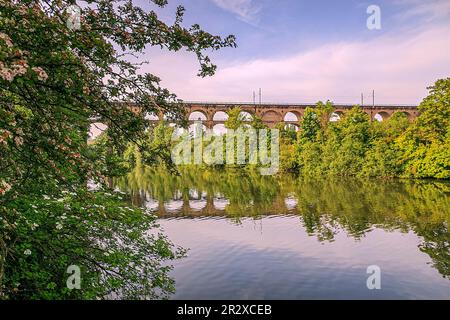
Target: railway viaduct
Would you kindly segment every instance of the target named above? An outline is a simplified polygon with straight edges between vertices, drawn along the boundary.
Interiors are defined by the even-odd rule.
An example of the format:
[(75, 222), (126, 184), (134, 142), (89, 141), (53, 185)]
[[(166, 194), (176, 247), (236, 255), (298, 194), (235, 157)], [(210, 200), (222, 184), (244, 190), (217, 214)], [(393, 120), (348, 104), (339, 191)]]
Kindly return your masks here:
[[(297, 126), (307, 107), (315, 108), (315, 104), (277, 104), (225, 103), (192, 102), (184, 102), (183, 104), (190, 123), (200, 120), (207, 129), (212, 129), (217, 125), (223, 125), (227, 118), (227, 112), (234, 107), (239, 107), (245, 120), (250, 121), (255, 115), (261, 118), (264, 123), (271, 127), (281, 122), (292, 125)], [(375, 105), (373, 106), (362, 106), (362, 108), (369, 116), (371, 120), (377, 120), (381, 121), (389, 118), (395, 112), (403, 112), (411, 121), (417, 117), (419, 113), (417, 105)], [(334, 104), (335, 110), (331, 120), (337, 120), (355, 105), (350, 104)], [(164, 117), (162, 113), (150, 119), (152, 121), (157, 121)]]

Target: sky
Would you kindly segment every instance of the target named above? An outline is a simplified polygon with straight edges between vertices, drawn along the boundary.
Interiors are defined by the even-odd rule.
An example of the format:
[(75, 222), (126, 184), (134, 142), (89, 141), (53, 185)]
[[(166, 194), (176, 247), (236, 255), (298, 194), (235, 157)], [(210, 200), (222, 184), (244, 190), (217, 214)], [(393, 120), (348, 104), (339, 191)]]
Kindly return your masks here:
[[(391, 0), (387, 1), (325, 0), (169, 0), (168, 6), (156, 12), (166, 22), (173, 22), (176, 5), (182, 4), (186, 9), (184, 25), (196, 23), (209, 32), (223, 36), (235, 34), (238, 48), (226, 48), (209, 54), (218, 68), (214, 77), (201, 78), (196, 76), (199, 68), (196, 58), (192, 53), (182, 52), (173, 53), (154, 48), (147, 48), (142, 58), (150, 61), (142, 70), (158, 75), (162, 80), (162, 84), (182, 99), (188, 101), (233, 102), (252, 102), (254, 91), (262, 90), (262, 103), (309, 103), (328, 99), (336, 103), (359, 103), (363, 93), (365, 101), (372, 101), (372, 90), (375, 90), (375, 102), (379, 104), (418, 104), (427, 94), (427, 88), (438, 79), (450, 76), (450, 0)], [(366, 11), (370, 5), (377, 5), (380, 9), (381, 29), (369, 30), (366, 21), (373, 14)], [(146, 1), (142, 0), (144, 8), (155, 9)]]

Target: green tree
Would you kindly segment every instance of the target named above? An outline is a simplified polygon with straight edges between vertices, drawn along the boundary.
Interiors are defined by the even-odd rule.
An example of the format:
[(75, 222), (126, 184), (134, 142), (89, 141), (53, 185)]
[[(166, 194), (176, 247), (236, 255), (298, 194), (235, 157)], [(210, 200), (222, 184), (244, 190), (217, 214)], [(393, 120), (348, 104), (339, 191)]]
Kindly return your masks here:
[[(80, 27), (73, 28), (67, 23), (70, 18), (68, 8), (75, 1), (23, 0), (0, 0), (0, 298), (101, 298), (112, 292), (128, 297), (145, 296), (154, 297), (159, 293), (165, 298), (173, 289), (167, 275), (170, 268), (161, 266), (164, 260), (178, 256), (178, 250), (164, 238), (149, 238), (146, 230), (134, 226), (139, 225), (151, 227), (155, 220), (141, 210), (125, 208), (125, 196), (116, 196), (106, 189), (108, 177), (123, 174), (121, 157), (131, 142), (137, 145), (145, 163), (155, 161), (157, 152), (162, 158), (168, 158), (161, 148), (145, 139), (148, 125), (144, 115), (161, 111), (170, 114), (172, 120), (181, 120), (184, 116), (176, 96), (160, 85), (160, 79), (155, 75), (142, 72), (140, 56), (148, 46), (156, 46), (169, 51), (187, 50), (197, 56), (200, 65), (199, 76), (211, 76), (216, 69), (204, 51), (236, 46), (234, 36), (220, 37), (203, 31), (199, 25), (183, 26), (184, 7), (178, 7), (171, 26), (159, 19), (155, 10), (144, 10), (135, 1), (103, 0), (86, 1), (80, 9)], [(72, 263), (80, 264), (87, 280), (81, 290), (67, 290), (65, 283), (65, 268)], [(108, 124), (104, 139), (98, 146), (87, 145), (87, 131), (92, 121)], [(159, 10), (168, 3), (164, 0), (151, 0), (153, 7)], [(105, 247), (101, 244), (111, 244), (111, 239), (120, 239), (122, 246)], [(87, 187), (88, 183), (97, 186), (97, 192)], [(132, 112), (130, 107), (137, 107), (140, 112)], [(130, 270), (129, 265), (133, 265), (137, 273)]]
[(300, 123), (300, 135), (299, 133), (300, 143), (301, 143), (306, 140), (309, 141), (313, 141), (315, 140), (320, 129), (320, 119), (319, 119), (317, 114), (314, 110), (314, 109), (307, 107), (309, 108), (306, 108), (302, 119)]
[(254, 114), (252, 121), (250, 122), (250, 126), (255, 129), (257, 130), (260, 129), (267, 129), (268, 127), (259, 116), (255, 115)]
[(234, 107), (227, 112), (228, 116), (228, 117), (224, 124), (227, 129), (231, 129), (235, 130), (242, 126), (245, 122), (245, 120), (242, 115), (241, 110), (239, 107)]
[(404, 169), (400, 161), (402, 153), (395, 140), (410, 126), (410, 122), (405, 114), (401, 112), (396, 112), (389, 118), (381, 122), (375, 121), (371, 123), (370, 131), (371, 139), (369, 149), (366, 154), (362, 170), (359, 175), (363, 176), (382, 177), (397, 177), (402, 175)]
[(338, 149), (336, 150), (332, 148), (328, 158), (334, 157), (334, 160), (330, 164), (330, 170), (334, 173), (345, 175), (354, 175), (359, 173), (364, 162), (365, 153), (368, 149), (370, 136), (369, 130), (370, 126), (370, 118), (360, 107), (355, 106), (344, 115), (342, 120), (337, 123), (338, 130), (333, 131), (335, 135), (334, 139), (328, 139), (327, 143), (336, 144), (338, 140), (340, 140)]
[(403, 153), (402, 158), (402, 163), (405, 167), (405, 175), (410, 177), (425, 178), (450, 178), (450, 78), (438, 80), (433, 86), (429, 87), (430, 93), (422, 102), (419, 107), (420, 115), (412, 125), (398, 138), (397, 142)]
[(328, 100), (324, 103), (321, 101), (317, 102), (315, 110), (317, 115), (320, 120), (320, 122), (322, 130), (326, 130), (330, 121), (329, 121), (331, 116), (334, 111), (334, 107), (332, 102)]

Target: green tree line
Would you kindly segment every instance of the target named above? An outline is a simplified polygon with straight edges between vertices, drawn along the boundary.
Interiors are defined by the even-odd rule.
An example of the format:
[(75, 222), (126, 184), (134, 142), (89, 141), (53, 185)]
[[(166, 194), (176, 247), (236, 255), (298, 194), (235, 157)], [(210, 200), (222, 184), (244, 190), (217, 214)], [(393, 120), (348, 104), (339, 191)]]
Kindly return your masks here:
[[(389, 118), (379, 122), (370, 118), (368, 114), (359, 106), (355, 106), (340, 117), (339, 121), (329, 121), (335, 109), (331, 102), (318, 102), (316, 106), (307, 108), (298, 124), (299, 130), (281, 123), (275, 127), (280, 130), (280, 172), (292, 172), (307, 176), (331, 175), (388, 178), (429, 178), (446, 179), (450, 178), (450, 78), (438, 80), (430, 89), (429, 95), (418, 106), (419, 116), (411, 122), (403, 112), (394, 112)], [(163, 151), (159, 163), (170, 163), (170, 150), (180, 141), (171, 137), (175, 129), (163, 120), (152, 130), (148, 131), (145, 138), (155, 149)], [(225, 122), (225, 128), (236, 130), (240, 128), (245, 132), (248, 128), (259, 129), (268, 129), (260, 117), (254, 116), (250, 121), (243, 116), (238, 106), (228, 111), (228, 118)], [(249, 138), (245, 137), (246, 164), (236, 165), (236, 143), (234, 147), (235, 164), (226, 164), (227, 157), (225, 148), (228, 134), (224, 133), (219, 139), (223, 144), (221, 165), (213, 165), (219, 168), (240, 168), (244, 169), (256, 167), (248, 164), (249, 156)], [(218, 138), (213, 136), (207, 139), (191, 140), (191, 151), (195, 150), (196, 144), (201, 143), (203, 151)], [(126, 153), (128, 159), (136, 157), (137, 147), (133, 145)], [(208, 166), (205, 160), (199, 165)], [(267, 147), (270, 153), (270, 142)]]
[(388, 177), (417, 178), (431, 178), (446, 179), (450, 178), (450, 78), (438, 80), (430, 89), (430, 93), (418, 107), (420, 114), (414, 121), (410, 122), (405, 114), (396, 111), (391, 117), (381, 122), (372, 121), (369, 117), (360, 107), (356, 106), (344, 114), (340, 120), (335, 122), (327, 121), (333, 111), (332, 103), (320, 103), (314, 108), (306, 109), (305, 114), (299, 124), (300, 129), (297, 135), (291, 137), (282, 148), (290, 148), (288, 144), (295, 144), (295, 156), (286, 156), (289, 152), (285, 152), (282, 161), (286, 170), (293, 170), (305, 175), (317, 175), (330, 174), (344, 176)]

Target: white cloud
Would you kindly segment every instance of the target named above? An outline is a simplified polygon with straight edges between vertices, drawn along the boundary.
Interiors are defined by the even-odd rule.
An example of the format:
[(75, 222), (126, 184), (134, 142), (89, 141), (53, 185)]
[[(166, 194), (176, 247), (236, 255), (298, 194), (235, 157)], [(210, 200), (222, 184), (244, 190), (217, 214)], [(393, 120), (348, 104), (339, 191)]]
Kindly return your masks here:
[(241, 20), (248, 23), (253, 24), (257, 22), (257, 16), (260, 10), (260, 7), (256, 6), (252, 0), (212, 0), (217, 6), (225, 10), (234, 14)]
[(446, 18), (450, 17), (450, 1), (446, 0), (433, 0), (429, 1), (417, 0), (397, 0), (396, 3), (404, 6), (408, 8), (397, 16), (399, 18), (403, 20), (411, 19), (416, 18), (422, 18), (426, 22), (435, 21), (442, 18)]

